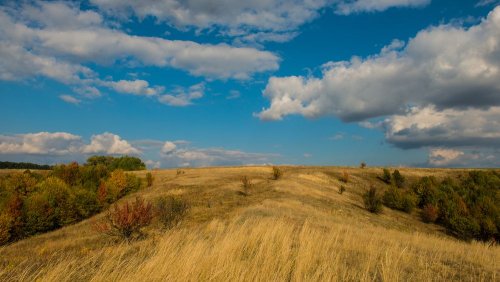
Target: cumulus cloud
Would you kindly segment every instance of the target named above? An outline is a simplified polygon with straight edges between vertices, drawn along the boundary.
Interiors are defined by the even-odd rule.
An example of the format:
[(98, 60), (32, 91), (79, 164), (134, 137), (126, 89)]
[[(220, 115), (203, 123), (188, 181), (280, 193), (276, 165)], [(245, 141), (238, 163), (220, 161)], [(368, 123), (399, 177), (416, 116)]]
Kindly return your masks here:
[[(466, 28), (455, 25), (441, 25), (423, 30), (406, 43), (396, 40), (382, 49), (380, 53), (366, 58), (353, 57), (350, 61), (328, 62), (322, 66), (322, 77), (291, 76), (287, 77), (271, 77), (262, 94), (270, 100), (270, 106), (256, 115), (264, 120), (279, 120), (288, 115), (296, 114), (311, 118), (323, 116), (334, 116), (348, 122), (357, 121), (364, 127), (378, 127), (384, 129), (387, 141), (401, 148), (411, 148), (445, 146), (454, 146), (498, 147), (500, 134), (500, 79), (500, 7), (496, 7), (486, 18), (476, 25)], [(370, 119), (382, 119), (386, 120), (371, 122)]]
[(160, 86), (153, 87), (149, 87), (149, 83), (144, 80), (120, 80), (118, 81), (110, 81), (102, 82), (102, 84), (112, 88), (116, 91), (120, 93), (130, 94), (137, 95), (154, 96), (159, 94), (164, 91), (164, 87), (158, 87)]
[(385, 133), (386, 140), (390, 143), (396, 146), (404, 149), (431, 146), (462, 147), (467, 146), (490, 147), (500, 148), (500, 106), (483, 109), (446, 109), (439, 111), (433, 106), (422, 108), (413, 108), (403, 115), (395, 115), (388, 118), (384, 121)]
[(220, 148), (192, 148), (183, 143), (175, 143), (170, 141), (166, 141), (161, 151), (162, 159), (162, 166), (167, 167), (194, 166), (198, 167), (201, 166), (238, 165), (255, 164), (266, 164), (280, 156), (275, 154), (255, 153), (250, 153), (237, 150), (228, 150)]
[(226, 0), (190, 0), (186, 1), (178, 0), (148, 0), (144, 1), (124, 0), (90, 0), (100, 9), (119, 19), (128, 20), (131, 13), (141, 19), (151, 16), (159, 21), (166, 22), (180, 29), (193, 28), (199, 31), (204, 30), (211, 32), (215, 29), (220, 34), (234, 38), (238, 41), (245, 42), (285, 42), (295, 37), (300, 26), (315, 19), (327, 8), (333, 8), (340, 14), (347, 14), (359, 12), (383, 11), (391, 7), (409, 7), (422, 6), (430, 2), (430, 0), (383, 0), (379, 1), (365, 0), (311, 0), (307, 1), (293, 0), (238, 1)]
[(54, 160), (66, 157), (82, 160), (89, 154), (107, 154), (111, 155), (132, 154), (136, 155), (141, 153), (138, 149), (134, 148), (128, 141), (124, 140), (119, 136), (111, 133), (105, 133), (92, 136), (89, 144), (86, 144), (81, 136), (63, 132), (39, 132), (37, 133), (32, 133), (12, 135), (0, 135), (0, 155), (4, 157), (12, 156), (19, 158), (23, 158), (27, 156), (42, 156), (53, 157)]
[(336, 13), (346, 15), (354, 13), (367, 12), (374, 12), (383, 11), (388, 9), (392, 7), (422, 7), (428, 5), (432, 0), (345, 0), (347, 1), (342, 1), (338, 4), (336, 9)]
[(70, 95), (60, 95), (59, 98), (65, 102), (72, 104), (79, 105), (77, 104), (81, 103), (81, 100), (78, 99)]
[(199, 99), (204, 96), (205, 88), (205, 83), (200, 83), (191, 86), (186, 89), (182, 87), (178, 87), (172, 91), (172, 93), (160, 96), (158, 99), (161, 103), (167, 104), (171, 106), (181, 106), (179, 107), (191, 105), (193, 100)]
[(469, 149), (465, 150), (461, 150), (441, 148), (433, 148), (429, 150), (428, 162), (426, 165), (437, 167), (498, 167), (500, 164), (500, 151), (496, 150), (471, 150)]
[(53, 133), (47, 132), (40, 132), (38, 133), (33, 133), (13, 135), (9, 136), (5, 135), (0, 135), (0, 154), (27, 154), (50, 155), (60, 155), (78, 153), (80, 150), (83, 143), (81, 137), (73, 134), (62, 132), (57, 132)]
[(66, 83), (80, 83), (86, 79), (95, 78), (96, 74), (83, 64), (99, 64), (104, 66), (124, 62), (128, 65), (138, 65), (175, 68), (186, 71), (193, 75), (219, 79), (248, 79), (255, 73), (276, 70), (279, 65), (279, 57), (270, 52), (244, 47), (235, 47), (225, 44), (200, 44), (192, 41), (170, 40), (161, 38), (131, 35), (112, 27), (97, 12), (80, 10), (79, 5), (69, 2), (36, 2), (32, 4), (19, 4), (9, 8), (4, 7), (0, 8), (0, 56), (4, 59), (0, 63), (0, 79), (15, 80), (25, 77), (44, 76)]
[(82, 153), (93, 154), (98, 154), (100, 153), (116, 155), (125, 154), (138, 154), (141, 152), (132, 146), (128, 141), (124, 140), (119, 136), (111, 133), (106, 132), (106, 133), (91, 136), (91, 143), (83, 148)]

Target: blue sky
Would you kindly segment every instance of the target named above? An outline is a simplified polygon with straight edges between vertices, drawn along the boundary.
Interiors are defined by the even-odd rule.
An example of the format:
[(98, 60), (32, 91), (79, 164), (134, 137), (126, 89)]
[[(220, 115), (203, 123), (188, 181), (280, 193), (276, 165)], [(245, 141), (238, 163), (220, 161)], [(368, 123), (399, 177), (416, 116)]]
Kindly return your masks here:
[(328, 0), (292, 1), (266, 0), (243, 3), (239, 1), (176, 0), (146, 1), (91, 0), (87, 1), (2, 1), (0, 12), (0, 97), (3, 118), (0, 122), (0, 160), (52, 163), (84, 160), (92, 154), (136, 155), (147, 161), (149, 167), (163, 167), (262, 164), (356, 165), (363, 161), (371, 165), (499, 167), (500, 161), (500, 10), (499, 1), (375, 0)]

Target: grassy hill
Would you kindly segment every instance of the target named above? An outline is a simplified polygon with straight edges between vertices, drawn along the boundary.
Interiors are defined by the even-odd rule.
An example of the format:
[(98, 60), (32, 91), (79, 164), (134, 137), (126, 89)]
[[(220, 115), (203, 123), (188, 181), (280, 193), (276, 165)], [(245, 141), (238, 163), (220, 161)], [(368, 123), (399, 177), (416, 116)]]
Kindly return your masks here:
[[(499, 273), (500, 247), (476, 242), (468, 243), (449, 237), (441, 226), (423, 223), (419, 218), (418, 211), (408, 214), (386, 208), (378, 215), (367, 212), (363, 206), (362, 195), (370, 185), (384, 187), (384, 183), (377, 178), (381, 173), (381, 168), (284, 167), (282, 179), (271, 181), (271, 167), (228, 167), (218, 168), (185, 169), (183, 175), (174, 170), (152, 171), (155, 178), (153, 186), (123, 198), (120, 202), (127, 201), (139, 195), (150, 201), (165, 195), (175, 195), (186, 200), (191, 206), (188, 214), (179, 225), (169, 230), (162, 230), (155, 221), (146, 231), (146, 238), (129, 243), (119, 242), (93, 230), (92, 223), (100, 219), (102, 214), (74, 225), (45, 234), (32, 237), (0, 248), (0, 281), (78, 281), (83, 280), (106, 281), (177, 281), (196, 280), (235, 281), (248, 280), (271, 281), (337, 280), (346, 281), (434, 281), (455, 280), (478, 281), (498, 281)], [(461, 176), (466, 170), (438, 169), (404, 169), (400, 172), (410, 181), (425, 176), (432, 175), (439, 179)], [(246, 174), (253, 184), (247, 197), (241, 193), (241, 178)], [(345, 170), (349, 175), (349, 183), (343, 183), (339, 180)], [(342, 184), (347, 189), (342, 195), (338, 191)], [(135, 172), (143, 177), (146, 172)]]

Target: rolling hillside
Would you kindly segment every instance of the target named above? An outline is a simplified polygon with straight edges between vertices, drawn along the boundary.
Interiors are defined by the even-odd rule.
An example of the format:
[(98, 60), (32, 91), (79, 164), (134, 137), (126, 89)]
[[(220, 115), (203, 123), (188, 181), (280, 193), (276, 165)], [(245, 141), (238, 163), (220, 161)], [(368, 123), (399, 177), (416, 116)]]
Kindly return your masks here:
[[(171, 194), (186, 200), (191, 207), (187, 215), (179, 225), (169, 230), (162, 230), (155, 221), (146, 231), (147, 237), (127, 244), (93, 231), (92, 224), (101, 218), (102, 214), (74, 225), (23, 240), (0, 249), (0, 281), (79, 281), (83, 280), (102, 281), (303, 281), (435, 281), (454, 280), (477, 281), (498, 281), (500, 268), (500, 247), (483, 243), (459, 241), (445, 233), (441, 226), (422, 223), (417, 210), (410, 214), (385, 208), (380, 215), (368, 213), (363, 206), (362, 195), (371, 184), (381, 189), (387, 185), (377, 178), (381, 173), (381, 168), (284, 167), (282, 179), (271, 181), (271, 167), (226, 167), (216, 168), (185, 169), (181, 175), (175, 170), (153, 170), (155, 180), (153, 186), (126, 197), (119, 202), (130, 200), (139, 195), (152, 202), (159, 197)], [(422, 176), (432, 175), (439, 179), (449, 176), (457, 177), (465, 170), (439, 169), (404, 169), (400, 172), (411, 182)], [(248, 175), (253, 184), (247, 197), (241, 193), (241, 178)], [(339, 179), (344, 171), (350, 175), (348, 183), (342, 183)], [(347, 189), (342, 195), (338, 191), (342, 184)], [(147, 172), (136, 172), (142, 176)]]

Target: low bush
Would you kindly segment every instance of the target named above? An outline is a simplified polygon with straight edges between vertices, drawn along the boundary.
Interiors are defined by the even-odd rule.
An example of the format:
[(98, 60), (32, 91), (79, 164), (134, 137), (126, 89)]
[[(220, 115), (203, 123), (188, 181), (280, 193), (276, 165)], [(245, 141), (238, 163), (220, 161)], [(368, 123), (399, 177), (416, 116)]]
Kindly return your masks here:
[(348, 172), (344, 170), (342, 173), (341, 178), (340, 176), (340, 181), (345, 182), (343, 183), (348, 183), (349, 181), (349, 176)]
[(394, 183), (398, 188), (402, 188), (404, 186), (405, 182), (405, 177), (400, 174), (399, 170), (395, 169), (392, 175), (393, 180), (394, 178)]
[(383, 170), (383, 174), (381, 178), (385, 183), (390, 184), (391, 184), (391, 175), (389, 170), (385, 168)]
[(375, 187), (372, 186), (363, 196), (364, 204), (366, 209), (371, 212), (374, 213), (380, 213), (382, 210), (382, 198), (377, 191)]
[(164, 197), (159, 199), (156, 203), (156, 214), (159, 220), (165, 228), (170, 228), (176, 225), (187, 213), (189, 209), (189, 205), (184, 200), (170, 196), (171, 197)]
[(281, 178), (283, 173), (282, 174), (282, 170), (279, 167), (275, 166), (273, 166), (272, 169), (272, 179), (277, 180)]
[(362, 169), (366, 168), (367, 164), (365, 162), (361, 162), (360, 164), (360, 168)]
[(414, 194), (410, 192), (404, 192), (394, 187), (390, 187), (384, 194), (383, 197), (383, 201), (386, 206), (390, 208), (403, 211), (409, 213), (411, 213), (416, 206), (416, 202), (417, 200)]
[(429, 223), (433, 223), (437, 220), (439, 213), (438, 209), (435, 205), (431, 204), (426, 204), (422, 209), (421, 217), (424, 222)]
[(127, 240), (143, 236), (142, 229), (150, 224), (153, 218), (153, 209), (151, 204), (144, 201), (144, 199), (137, 197), (134, 202), (130, 203), (128, 201), (121, 205), (115, 204), (111, 210), (109, 210), (104, 220), (95, 224), (94, 227), (96, 231), (106, 235), (118, 237)]
[(339, 188), (339, 194), (343, 194), (346, 190), (345, 186), (341, 185)]
[(241, 179), (243, 191), (244, 196), (245, 195), (249, 195), (250, 190), (252, 185), (251, 181), (247, 176), (243, 176)]
[(146, 183), (147, 187), (151, 187), (153, 183), (154, 179), (152, 174), (149, 171), (146, 175)]
[(2, 213), (4, 214), (0, 214), (0, 245), (2, 245), (8, 243), (10, 239), (11, 235), (11, 230), (13, 221), (12, 217), (8, 214), (6, 213)]

